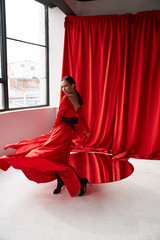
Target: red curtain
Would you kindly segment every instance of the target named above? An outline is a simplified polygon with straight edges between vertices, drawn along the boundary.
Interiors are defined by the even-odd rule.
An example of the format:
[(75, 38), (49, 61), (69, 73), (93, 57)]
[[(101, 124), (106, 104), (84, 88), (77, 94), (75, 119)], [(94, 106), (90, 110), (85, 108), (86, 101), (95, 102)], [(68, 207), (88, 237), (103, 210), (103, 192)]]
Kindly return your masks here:
[(160, 159), (160, 26), (160, 11), (151, 11), (141, 12), (134, 15), (130, 14), (120, 15), (74, 17), (66, 17), (65, 22), (65, 33), (64, 52), (62, 76), (69, 75), (73, 77), (76, 81), (76, 86), (84, 101), (84, 115), (90, 128), (91, 134), (85, 143), (84, 150), (93, 150), (107, 152), (112, 152), (114, 158), (133, 157)]

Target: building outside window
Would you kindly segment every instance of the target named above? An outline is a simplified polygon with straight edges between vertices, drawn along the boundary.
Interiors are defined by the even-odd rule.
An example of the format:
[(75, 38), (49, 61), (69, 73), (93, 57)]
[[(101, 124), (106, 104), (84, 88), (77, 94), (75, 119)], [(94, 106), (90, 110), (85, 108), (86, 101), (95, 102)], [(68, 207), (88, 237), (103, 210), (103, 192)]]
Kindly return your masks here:
[[(49, 98), (48, 93), (48, 60), (48, 29), (47, 25), (48, 19), (47, 9), (44, 5), (37, 2), (33, 0), (2, 0), (5, 4), (5, 17), (1, 20), (5, 21), (6, 30), (4, 36), (1, 36), (4, 38), (6, 45), (6, 54), (7, 88), (8, 94), (3, 87), (3, 83), (0, 87), (0, 97), (3, 98), (6, 93), (7, 95), (8, 105), (8, 109), (13, 109), (30, 107), (39, 106), (44, 106), (48, 105)], [(3, 106), (0, 105), (0, 108), (3, 109)], [(0, 73), (1, 76), (1, 70)]]

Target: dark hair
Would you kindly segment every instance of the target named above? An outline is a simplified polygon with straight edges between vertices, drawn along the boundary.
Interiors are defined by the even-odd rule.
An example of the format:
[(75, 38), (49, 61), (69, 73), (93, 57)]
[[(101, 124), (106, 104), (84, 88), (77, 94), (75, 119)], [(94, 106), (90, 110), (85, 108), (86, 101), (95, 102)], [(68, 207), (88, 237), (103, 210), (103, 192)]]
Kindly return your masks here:
[[(61, 81), (65, 80), (66, 81), (71, 85), (74, 84), (76, 85), (75, 80), (70, 76), (65, 76)], [(77, 95), (79, 102), (80, 105), (84, 104), (83, 103), (82, 97), (81, 97), (79, 93), (76, 89), (76, 88), (75, 86), (75, 91)]]

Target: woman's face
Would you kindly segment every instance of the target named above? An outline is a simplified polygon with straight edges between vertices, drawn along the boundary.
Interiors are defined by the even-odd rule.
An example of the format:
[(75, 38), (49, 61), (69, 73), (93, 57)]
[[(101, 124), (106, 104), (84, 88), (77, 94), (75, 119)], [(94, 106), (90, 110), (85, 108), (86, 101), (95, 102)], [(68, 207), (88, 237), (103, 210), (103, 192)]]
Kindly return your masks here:
[(63, 80), (61, 83), (61, 88), (63, 92), (67, 95), (71, 93), (73, 93), (74, 89), (74, 84), (71, 85), (67, 82), (69, 81)]

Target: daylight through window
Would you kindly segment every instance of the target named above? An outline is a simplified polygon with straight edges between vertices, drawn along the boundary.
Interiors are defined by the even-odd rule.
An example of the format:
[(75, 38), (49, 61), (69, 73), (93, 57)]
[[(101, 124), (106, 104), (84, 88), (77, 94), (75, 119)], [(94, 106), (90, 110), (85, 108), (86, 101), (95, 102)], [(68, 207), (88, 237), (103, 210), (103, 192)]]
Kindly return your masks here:
[[(47, 31), (48, 31), (46, 24), (47, 10), (45, 6), (33, 0), (5, 0), (5, 10), (6, 19), (4, 19), (6, 24), (5, 43), (6, 41), (6, 66), (7, 72), (8, 108), (13, 109), (48, 105), (48, 101), (49, 97), (47, 93), (48, 93), (48, 51)], [(0, 86), (0, 95), (3, 99), (3, 86)]]

